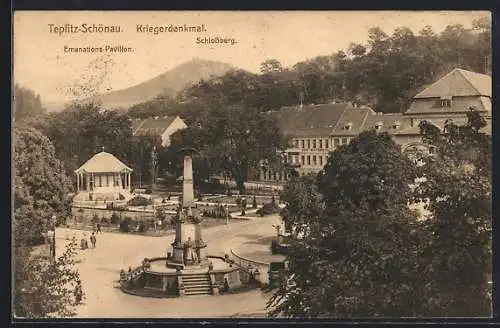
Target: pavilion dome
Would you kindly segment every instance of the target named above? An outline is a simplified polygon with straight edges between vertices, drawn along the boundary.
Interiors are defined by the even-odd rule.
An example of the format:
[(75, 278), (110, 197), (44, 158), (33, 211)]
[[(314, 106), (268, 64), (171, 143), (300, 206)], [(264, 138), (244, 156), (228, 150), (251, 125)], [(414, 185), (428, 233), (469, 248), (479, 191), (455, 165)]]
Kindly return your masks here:
[(101, 173), (110, 172), (114, 173), (123, 172), (131, 172), (134, 170), (127, 166), (118, 159), (113, 155), (109, 153), (103, 151), (95, 155), (74, 172), (77, 173), (81, 172), (94, 173)]

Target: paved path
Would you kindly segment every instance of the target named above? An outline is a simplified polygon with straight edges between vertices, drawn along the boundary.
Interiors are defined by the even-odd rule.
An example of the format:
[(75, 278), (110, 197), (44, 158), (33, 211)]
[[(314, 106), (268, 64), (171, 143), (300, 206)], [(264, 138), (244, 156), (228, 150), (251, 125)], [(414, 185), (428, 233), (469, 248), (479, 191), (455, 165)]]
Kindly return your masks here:
[[(258, 290), (253, 290), (239, 294), (215, 296), (201, 296), (165, 299), (144, 298), (125, 294), (115, 287), (119, 274), (119, 270), (137, 266), (146, 257), (165, 256), (167, 250), (170, 251), (174, 236), (170, 235), (163, 238), (131, 235), (114, 233), (105, 233), (97, 236), (97, 248), (79, 251), (78, 257), (81, 261), (79, 267), (82, 283), (86, 297), (85, 304), (77, 309), (78, 317), (129, 318), (175, 318), (184, 317), (207, 318), (211, 317), (250, 316), (265, 313), (265, 303), (268, 295)], [(276, 230), (271, 226), (279, 222), (279, 216), (271, 216), (214, 227), (203, 230), (203, 239), (207, 241), (207, 254), (216, 255), (223, 255), (240, 244), (274, 235)], [(58, 238), (58, 253), (64, 248), (66, 234), (70, 238), (75, 235), (78, 242), (83, 235), (82, 231), (62, 228), (55, 231)], [(253, 244), (249, 243), (246, 250), (250, 251)]]

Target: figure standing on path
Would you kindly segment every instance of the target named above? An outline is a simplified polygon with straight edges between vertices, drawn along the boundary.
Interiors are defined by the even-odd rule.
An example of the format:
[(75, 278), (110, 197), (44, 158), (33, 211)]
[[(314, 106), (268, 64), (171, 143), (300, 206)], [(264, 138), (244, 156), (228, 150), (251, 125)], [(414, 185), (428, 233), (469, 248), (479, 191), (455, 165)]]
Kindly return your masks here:
[(96, 233), (101, 233), (102, 235), (101, 227), (100, 223), (97, 223), (96, 228)]
[(88, 245), (85, 233), (84, 232), (83, 237), (81, 240), (81, 249), (84, 250), (88, 248)]
[(81, 282), (80, 280), (77, 280), (77, 285), (75, 286), (74, 293), (76, 304), (80, 304), (82, 300), (83, 293), (82, 289)]
[(93, 248), (95, 248), (96, 244), (96, 238), (94, 234), (94, 233), (93, 231), (91, 237), (90, 235), (90, 240), (92, 244)]

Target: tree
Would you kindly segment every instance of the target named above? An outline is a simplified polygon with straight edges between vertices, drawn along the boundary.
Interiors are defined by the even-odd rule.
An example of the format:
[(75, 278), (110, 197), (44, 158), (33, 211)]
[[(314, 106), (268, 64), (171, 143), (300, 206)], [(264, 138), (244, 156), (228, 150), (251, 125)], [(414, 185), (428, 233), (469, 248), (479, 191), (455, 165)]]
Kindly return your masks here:
[(14, 109), (15, 119), (18, 121), (22, 120), (26, 118), (30, 118), (44, 114), (46, 110), (43, 106), (41, 100), (40, 95), (36, 94), (33, 90), (23, 87), (15, 83), (14, 90)]
[(97, 103), (90, 102), (85, 104), (74, 103), (60, 113), (56, 113), (48, 116), (45, 121), (37, 125), (49, 138), (53, 142), (56, 156), (64, 160), (66, 170), (71, 173), (71, 177), (74, 178), (73, 172), (94, 155), (104, 149), (126, 163), (131, 163), (131, 146), (132, 136), (131, 123), (129, 117), (114, 111), (103, 110)]
[(55, 157), (55, 151), (49, 139), (34, 128), (21, 125), (17, 125), (14, 130), (14, 152), (15, 156), (14, 163), (15, 174), (14, 179), (14, 219), (15, 245), (28, 245), (36, 243), (40, 238), (41, 234), (47, 231), (57, 223), (52, 220), (53, 215), (60, 219), (70, 214), (70, 208), (67, 196), (70, 186), (70, 181), (64, 173), (62, 162)]
[(436, 148), (435, 155), (422, 157), (422, 169), (419, 175), (422, 181), (415, 191), (417, 199), (427, 201), (431, 217), (424, 226), (431, 237), (423, 246), (426, 257), (421, 269), (425, 274), (423, 297), (430, 301), (425, 309), (427, 315), (438, 316), (474, 316), (491, 314), (491, 300), (488, 295), (488, 282), (491, 278), (492, 176), (492, 168), (491, 137), (480, 131), (487, 125), (485, 119), (472, 108), (468, 115), (468, 122), (462, 126), (457, 126), (452, 123), (444, 133), (439, 133), (428, 123), (424, 122), (421, 126), (424, 141)]
[(233, 106), (211, 108), (200, 114), (197, 120), (186, 129), (174, 135), (171, 147), (181, 149), (185, 147), (191, 147), (197, 149), (200, 153), (199, 158), (204, 160), (207, 164), (211, 174), (223, 173), (234, 179), (240, 192), (244, 193), (244, 184), (251, 168), (257, 168), (261, 160), (276, 158), (277, 150), (285, 148), (284, 138), (281, 134), (275, 121), (253, 109), (235, 105)]
[(49, 139), (34, 128), (19, 123), (14, 130), (14, 171), (15, 175), (13, 235), (14, 255), (14, 273), (15, 277), (14, 292), (14, 311), (17, 316), (32, 318), (43, 318), (53, 316), (69, 316), (73, 314), (72, 307), (77, 304), (73, 301), (72, 285), (78, 278), (78, 273), (74, 268), (74, 250), (76, 245), (69, 245), (65, 253), (51, 265), (46, 257), (36, 255), (35, 250), (40, 243), (42, 235), (53, 229), (60, 222), (52, 218), (64, 219), (70, 212), (67, 196), (69, 181), (64, 173), (62, 164), (55, 156), (55, 151)]
[(138, 118), (142, 119), (159, 116), (161, 117), (171, 115), (178, 114), (178, 106), (174, 99), (166, 93), (157, 96), (150, 100), (131, 106), (128, 110), (128, 115), (133, 118)]
[(341, 317), (414, 315), (419, 306), (414, 298), (418, 273), (415, 268), (416, 252), (411, 236), (417, 224), (416, 215), (407, 207), (412, 195), (410, 187), (415, 177), (414, 165), (401, 151), (388, 134), (377, 134), (373, 132), (364, 132), (345, 146), (340, 147), (334, 151), (315, 181), (303, 178), (293, 182), (284, 189), (283, 198), (286, 204), (285, 220), (294, 227), (290, 243), (288, 282), (275, 292), (268, 305), (271, 315), (293, 317)]
[(82, 304), (76, 300), (74, 296), (74, 290), (79, 279), (79, 272), (75, 268), (76, 262), (75, 258), (77, 246), (76, 242), (70, 242), (66, 247), (65, 252), (56, 259), (55, 263), (51, 264), (46, 257), (33, 254), (33, 248), (22, 246), (16, 246), (15, 251), (15, 280), (14, 303), (14, 312), (16, 317), (27, 318), (61, 318), (70, 317), (75, 315), (75, 306)]

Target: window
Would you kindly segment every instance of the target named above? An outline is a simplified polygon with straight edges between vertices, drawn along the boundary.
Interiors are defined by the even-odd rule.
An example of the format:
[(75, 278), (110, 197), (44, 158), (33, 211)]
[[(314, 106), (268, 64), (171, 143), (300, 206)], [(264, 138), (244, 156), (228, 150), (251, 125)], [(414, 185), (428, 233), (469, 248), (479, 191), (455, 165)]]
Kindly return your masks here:
[(313, 148), (316, 148), (316, 139), (314, 139), (313, 142)]
[(440, 99), (441, 107), (451, 107), (452, 97), (450, 96), (442, 96)]
[(343, 145), (348, 143), (348, 139), (346, 138), (342, 138), (342, 143)]
[(323, 141), (321, 138), (319, 141), (319, 148), (323, 148)]
[(316, 166), (317, 164), (317, 160), (316, 156), (313, 156), (313, 165)]
[(299, 148), (299, 141), (297, 140), (295, 140), (295, 148)]
[(329, 146), (329, 142), (327, 138), (325, 141), (325, 148), (327, 148), (328, 150)]
[(307, 148), (310, 149), (311, 147), (311, 143), (309, 139), (307, 141)]
[(347, 123), (343, 128), (345, 130), (351, 130), (353, 125), (351, 122)]
[(451, 100), (441, 100), (441, 107), (451, 107)]
[(322, 166), (323, 166), (323, 156), (319, 156), (319, 165)]
[(311, 165), (311, 158), (308, 154), (307, 159), (307, 165)]
[(301, 156), (301, 164), (304, 165), (305, 163), (305, 156)]
[(303, 140), (301, 140), (301, 144), (302, 148), (305, 148), (305, 141)]
[(340, 142), (340, 139), (339, 138), (335, 138), (334, 141), (334, 145), (335, 147), (339, 146)]

